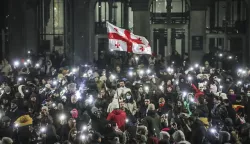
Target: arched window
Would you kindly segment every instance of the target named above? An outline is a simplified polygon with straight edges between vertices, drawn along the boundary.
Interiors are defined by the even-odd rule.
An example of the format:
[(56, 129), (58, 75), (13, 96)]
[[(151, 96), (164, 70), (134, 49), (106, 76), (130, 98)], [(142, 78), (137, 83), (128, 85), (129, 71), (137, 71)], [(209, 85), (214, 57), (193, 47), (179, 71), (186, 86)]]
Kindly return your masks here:
[(98, 22), (104, 22), (109, 20), (109, 3), (107, 1), (103, 1), (99, 0), (96, 4), (95, 11), (95, 21)]
[(124, 20), (124, 3), (122, 2), (117, 1), (119, 2), (113, 2), (112, 5), (112, 21), (115, 25), (119, 27), (123, 27), (124, 23), (123, 24)]

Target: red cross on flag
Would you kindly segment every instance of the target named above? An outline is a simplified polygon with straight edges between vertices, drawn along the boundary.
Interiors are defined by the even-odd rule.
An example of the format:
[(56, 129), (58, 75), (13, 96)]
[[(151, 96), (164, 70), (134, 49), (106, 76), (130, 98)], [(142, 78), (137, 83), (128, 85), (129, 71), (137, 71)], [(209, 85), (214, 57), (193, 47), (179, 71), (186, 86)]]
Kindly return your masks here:
[(115, 26), (108, 22), (107, 21), (107, 26), (109, 42), (109, 49), (112, 51), (125, 51), (137, 54), (152, 54), (151, 48), (147, 39), (146, 38), (141, 36), (135, 35), (129, 31)]

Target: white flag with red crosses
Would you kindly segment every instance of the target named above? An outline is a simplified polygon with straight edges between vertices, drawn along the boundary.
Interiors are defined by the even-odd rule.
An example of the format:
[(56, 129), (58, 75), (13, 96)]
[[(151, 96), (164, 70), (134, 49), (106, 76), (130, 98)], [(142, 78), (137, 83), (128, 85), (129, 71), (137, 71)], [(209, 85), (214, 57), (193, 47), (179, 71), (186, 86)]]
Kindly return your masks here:
[(141, 36), (135, 35), (129, 31), (118, 27), (111, 24), (112, 23), (107, 22), (107, 27), (109, 42), (109, 49), (112, 51), (126, 51), (131, 53), (140, 54), (152, 54), (152, 51), (148, 41), (146, 38)]

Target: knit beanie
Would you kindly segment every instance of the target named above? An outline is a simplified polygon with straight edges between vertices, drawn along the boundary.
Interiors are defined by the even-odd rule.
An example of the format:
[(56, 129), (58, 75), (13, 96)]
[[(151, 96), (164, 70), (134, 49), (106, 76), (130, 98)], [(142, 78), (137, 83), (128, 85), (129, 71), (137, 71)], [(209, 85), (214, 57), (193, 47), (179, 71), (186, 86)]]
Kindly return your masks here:
[(77, 109), (75, 109), (71, 110), (71, 112), (72, 118), (76, 118), (74, 119), (78, 118), (78, 113)]
[(176, 131), (172, 136), (174, 141), (176, 142), (185, 141), (185, 137), (184, 133), (180, 130)]

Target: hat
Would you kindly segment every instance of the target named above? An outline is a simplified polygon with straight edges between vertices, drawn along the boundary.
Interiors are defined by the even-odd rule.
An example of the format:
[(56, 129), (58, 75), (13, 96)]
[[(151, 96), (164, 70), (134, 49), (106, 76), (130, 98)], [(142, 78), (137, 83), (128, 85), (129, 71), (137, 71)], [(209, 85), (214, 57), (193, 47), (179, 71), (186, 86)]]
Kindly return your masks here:
[(24, 115), (20, 117), (13, 123), (18, 124), (19, 127), (30, 125), (34, 124), (33, 123), (33, 119), (28, 115)]
[(74, 119), (78, 118), (78, 113), (77, 109), (75, 109), (71, 110), (71, 112), (72, 118), (76, 118)]
[(12, 144), (13, 142), (13, 140), (11, 138), (7, 137), (3, 137), (1, 143), (2, 144)]
[(172, 136), (174, 141), (176, 142), (185, 141), (185, 137), (184, 133), (180, 130), (177, 130), (179, 131), (174, 132)]
[(47, 88), (51, 88), (51, 85), (50, 84), (46, 84), (45, 87)]
[(48, 111), (48, 107), (46, 106), (44, 106), (40, 109), (46, 109), (46, 111)]
[(155, 110), (155, 105), (153, 104), (149, 104), (148, 106), (148, 110)]
[(93, 140), (95, 140), (100, 138), (104, 138), (99, 132), (95, 132), (93, 135)]
[(93, 114), (98, 111), (98, 108), (94, 107), (92, 107), (91, 111)]

